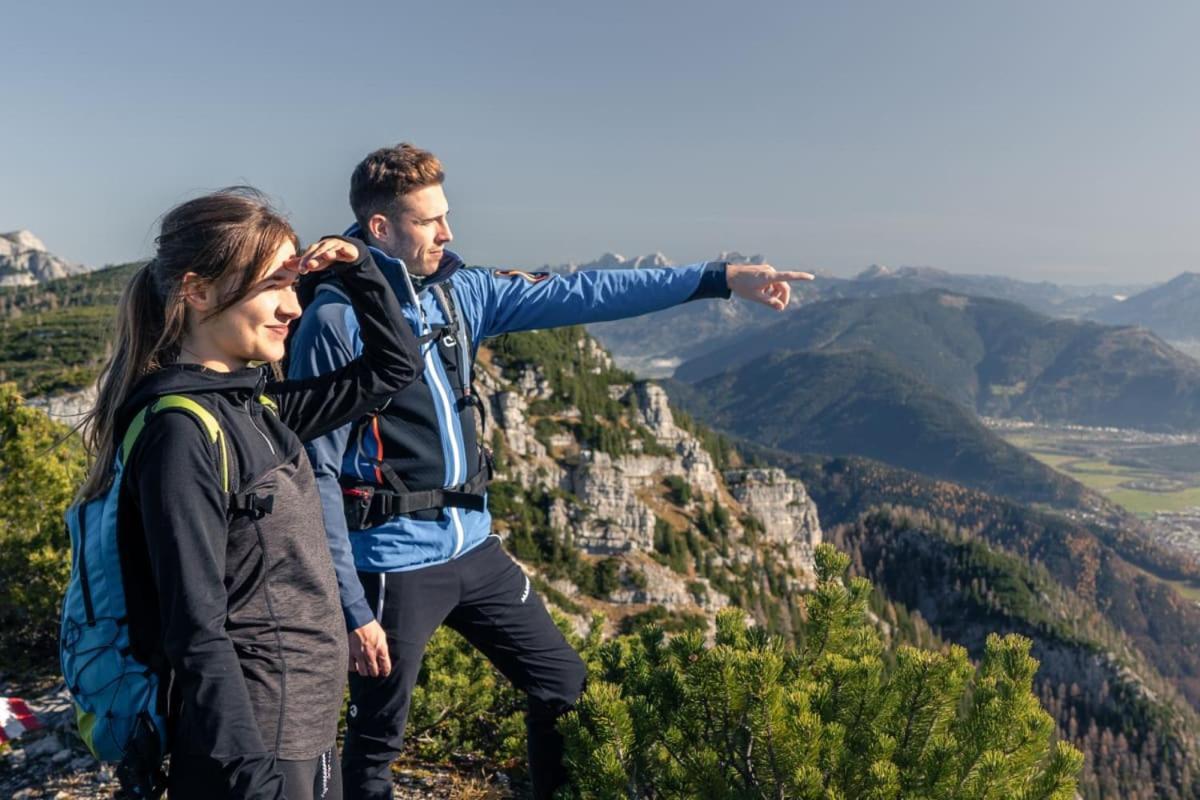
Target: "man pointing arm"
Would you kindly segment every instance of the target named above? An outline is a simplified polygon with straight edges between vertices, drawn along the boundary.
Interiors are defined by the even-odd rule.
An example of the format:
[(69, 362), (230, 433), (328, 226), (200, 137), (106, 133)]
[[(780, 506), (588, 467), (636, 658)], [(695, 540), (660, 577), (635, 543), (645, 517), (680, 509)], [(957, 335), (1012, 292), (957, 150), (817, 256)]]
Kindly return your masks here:
[[(369, 244), (422, 345), (424, 368), (421, 379), (396, 395), (378, 412), (306, 445), (317, 476), (351, 644), (350, 707), (342, 768), (347, 798), (391, 798), (390, 764), (400, 749), (412, 691), (428, 639), (442, 623), (458, 631), (528, 696), (529, 765), (536, 798), (550, 797), (564, 779), (556, 720), (574, 704), (583, 688), (585, 667), (559, 632), (529, 581), (492, 535), (485, 495), (489, 470), (476, 436), (477, 402), (470, 387), (474, 354), (481, 340), (507, 332), (627, 318), (702, 298), (728, 298), (731, 293), (782, 311), (790, 300), (791, 282), (813, 279), (809, 273), (775, 271), (771, 266), (710, 262), (669, 269), (608, 270), (558, 275), (469, 268), (446, 247), (453, 240), (441, 162), (429, 152), (405, 144), (372, 152), (354, 169), (350, 194), (356, 233)], [(292, 377), (316, 374), (348, 362), (361, 350), (354, 313), (334, 283), (320, 287), (302, 321), (291, 355)]]

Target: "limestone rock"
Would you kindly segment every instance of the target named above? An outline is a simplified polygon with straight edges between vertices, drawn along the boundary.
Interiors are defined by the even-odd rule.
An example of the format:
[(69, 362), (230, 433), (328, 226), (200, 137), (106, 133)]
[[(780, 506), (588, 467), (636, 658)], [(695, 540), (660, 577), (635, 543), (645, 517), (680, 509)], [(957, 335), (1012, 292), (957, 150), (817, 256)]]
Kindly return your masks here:
[(764, 524), (766, 540), (782, 545), (793, 564), (804, 569), (811, 576), (814, 572), (813, 554), (815, 547), (823, 541), (817, 508), (801, 482), (787, 477), (782, 469), (762, 469), (729, 470), (723, 475), (731, 494), (749, 513)]
[(640, 459), (626, 457), (616, 461), (607, 453), (589, 453), (571, 475), (571, 487), (579, 502), (589, 513), (577, 520), (574, 535), (575, 544), (592, 553), (615, 553), (636, 550), (648, 550), (653, 547), (654, 525), (654, 513), (636, 495), (637, 482), (626, 475), (624, 465), (628, 462), (638, 466)]
[(87, 271), (87, 267), (69, 262), (48, 252), (44, 244), (27, 229), (0, 234), (0, 286), (22, 286), (31, 285)]
[(521, 372), (516, 382), (516, 388), (525, 397), (532, 400), (549, 398), (553, 393), (548, 380), (541, 368), (526, 367)]
[(686, 481), (693, 487), (709, 494), (717, 493), (719, 480), (715, 464), (710, 454), (703, 447), (699, 441), (689, 435), (678, 443), (676, 447), (679, 457), (680, 466)]
[[(690, 578), (680, 575), (654, 561), (642, 560), (634, 564), (626, 564), (622, 572), (622, 587), (608, 596), (615, 603), (660, 605), (672, 609), (697, 607), (707, 612), (714, 612), (729, 605), (729, 598), (712, 587), (704, 577)], [(641, 580), (634, 582), (631, 577), (632, 570), (641, 573)], [(645, 583), (641, 587), (636, 583)]]
[(632, 388), (636, 402), (639, 421), (650, 430), (660, 444), (673, 445), (688, 435), (676, 426), (666, 392), (657, 384), (650, 382), (638, 382)]
[(496, 422), (504, 433), (509, 450), (514, 454), (525, 457), (542, 458), (546, 457), (546, 448), (536, 437), (533, 429), (529, 424), (526, 417), (528, 405), (522, 394), (512, 391), (504, 391), (494, 395), (494, 403)]
[(94, 385), (80, 391), (48, 396), (28, 398), (27, 405), (31, 407), (39, 408), (47, 413), (52, 419), (70, 426), (74, 426), (82, 421), (84, 415), (94, 407), (97, 399), (98, 388)]

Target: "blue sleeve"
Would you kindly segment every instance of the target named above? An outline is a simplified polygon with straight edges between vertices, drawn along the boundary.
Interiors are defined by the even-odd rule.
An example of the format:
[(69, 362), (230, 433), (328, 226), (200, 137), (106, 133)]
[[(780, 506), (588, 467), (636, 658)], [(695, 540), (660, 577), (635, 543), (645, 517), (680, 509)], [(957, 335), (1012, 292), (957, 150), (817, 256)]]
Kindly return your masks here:
[(454, 285), (463, 300), (463, 312), (476, 341), (509, 332), (607, 321), (632, 317), (667, 308), (696, 299), (730, 296), (723, 262), (706, 262), (678, 268), (592, 270), (566, 275), (551, 273), (532, 273), (474, 268), (461, 270), (454, 278)]
[[(354, 424), (349, 423), (304, 444), (314, 472), (321, 501), (326, 534), (337, 578), (342, 608), (348, 630), (355, 630), (374, 618), (356, 571), (343, 510), (341, 487), (338, 481), (344, 453)], [(324, 290), (304, 314), (290, 353), (289, 379), (304, 378), (327, 373), (342, 367), (358, 356), (362, 348), (356, 316), (348, 303), (326, 299), (337, 295)]]

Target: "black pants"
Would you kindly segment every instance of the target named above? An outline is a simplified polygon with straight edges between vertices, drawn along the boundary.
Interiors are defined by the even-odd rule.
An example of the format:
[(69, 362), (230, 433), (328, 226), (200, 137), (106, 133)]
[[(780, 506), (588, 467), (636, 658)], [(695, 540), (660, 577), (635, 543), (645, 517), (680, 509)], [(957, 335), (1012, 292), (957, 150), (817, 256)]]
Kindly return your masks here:
[(465, 555), (444, 564), (401, 573), (359, 573), (368, 600), (374, 607), (386, 635), (393, 669), (388, 677), (372, 678), (350, 673), (350, 702), (343, 758), (343, 776), (347, 800), (381, 800), (392, 797), (391, 763), (400, 750), (412, 693), (427, 642), (440, 624), (449, 625), (483, 653), (529, 700), (527, 717), (529, 766), (536, 798), (549, 798), (565, 779), (562, 758), (562, 740), (555, 727), (556, 720), (571, 708), (582, 692), (587, 669), (554, 624), (539, 596), (532, 589), (526, 576), (493, 537)]
[[(342, 800), (342, 785), (336, 746), (314, 758), (303, 760), (275, 759), (275, 770), (283, 776), (282, 794), (289, 800)], [(213, 800), (231, 795), (231, 788), (219, 765), (213, 759), (175, 755), (171, 757), (168, 796), (169, 800)], [(280, 790), (277, 777), (265, 776), (270, 786), (259, 787), (273, 796)], [(242, 796), (246, 787), (238, 785), (232, 793)]]
[(335, 746), (316, 758), (300, 761), (279, 759), (277, 763), (284, 776), (285, 796), (290, 800), (342, 800), (342, 784), (337, 751)]

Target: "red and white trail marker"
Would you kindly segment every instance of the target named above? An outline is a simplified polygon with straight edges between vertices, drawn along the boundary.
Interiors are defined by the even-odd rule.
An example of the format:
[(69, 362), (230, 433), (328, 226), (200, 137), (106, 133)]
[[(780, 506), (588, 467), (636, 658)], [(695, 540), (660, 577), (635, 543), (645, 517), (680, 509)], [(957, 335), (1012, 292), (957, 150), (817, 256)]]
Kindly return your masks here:
[(43, 727), (42, 722), (35, 716), (22, 699), (16, 698), (0, 698), (0, 744), (6, 743), (19, 737), (29, 731)]

